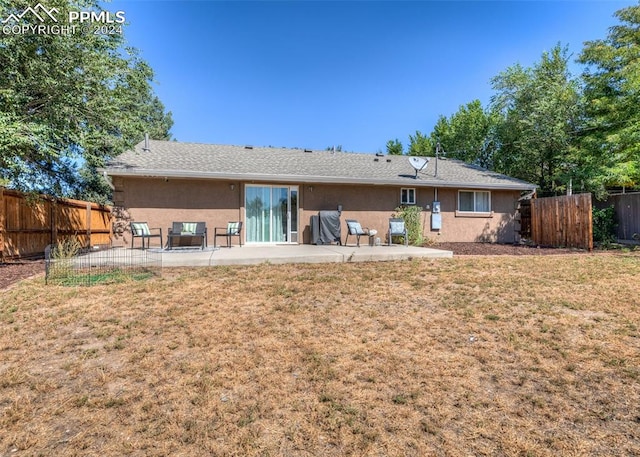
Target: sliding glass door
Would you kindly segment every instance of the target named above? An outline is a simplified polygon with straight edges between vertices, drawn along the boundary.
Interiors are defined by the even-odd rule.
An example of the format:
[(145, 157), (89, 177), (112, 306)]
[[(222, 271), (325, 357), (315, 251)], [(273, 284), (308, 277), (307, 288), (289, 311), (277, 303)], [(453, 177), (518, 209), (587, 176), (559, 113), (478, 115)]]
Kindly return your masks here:
[(270, 186), (246, 185), (245, 197), (246, 221), (246, 243), (297, 243), (298, 237), (298, 186)]

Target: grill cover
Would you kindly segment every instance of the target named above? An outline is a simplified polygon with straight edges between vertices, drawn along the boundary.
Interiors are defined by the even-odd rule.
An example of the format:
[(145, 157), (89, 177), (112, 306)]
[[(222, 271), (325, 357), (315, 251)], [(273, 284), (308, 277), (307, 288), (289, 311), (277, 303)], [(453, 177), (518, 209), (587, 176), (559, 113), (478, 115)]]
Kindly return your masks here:
[(319, 236), (316, 244), (330, 244), (334, 242), (341, 244), (341, 230), (340, 211), (319, 211)]
[(311, 239), (311, 244), (317, 245), (320, 244), (320, 231), (319, 216), (317, 215), (313, 215), (310, 217)]

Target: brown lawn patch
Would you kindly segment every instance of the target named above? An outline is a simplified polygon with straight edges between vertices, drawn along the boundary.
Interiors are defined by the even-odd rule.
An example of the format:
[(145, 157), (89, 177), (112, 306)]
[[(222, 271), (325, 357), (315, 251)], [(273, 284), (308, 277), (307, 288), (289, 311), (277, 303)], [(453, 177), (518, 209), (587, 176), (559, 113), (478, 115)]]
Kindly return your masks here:
[(536, 257), (474, 257), (389, 263), (262, 266), (166, 270), (161, 278), (108, 286), (80, 287), (44, 286), (42, 278), (24, 282), (0, 296), (0, 455), (279, 456), (425, 456), (558, 456), (639, 455), (640, 444), (640, 256), (631, 254)]

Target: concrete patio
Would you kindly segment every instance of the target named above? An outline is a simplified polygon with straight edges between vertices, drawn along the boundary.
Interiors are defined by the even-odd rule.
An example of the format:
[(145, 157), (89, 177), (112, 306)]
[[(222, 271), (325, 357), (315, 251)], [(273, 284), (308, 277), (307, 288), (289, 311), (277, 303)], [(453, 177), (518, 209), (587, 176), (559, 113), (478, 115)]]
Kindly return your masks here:
[(234, 246), (230, 248), (225, 247), (214, 249), (210, 247), (203, 250), (191, 248), (178, 248), (171, 250), (150, 249), (150, 251), (161, 253), (163, 267), (234, 265), (270, 263), (275, 264), (298, 263), (329, 263), (352, 262), (406, 260), (417, 258), (453, 258), (453, 253), (449, 251), (411, 246), (407, 247), (399, 245), (385, 246), (370, 246), (308, 245), (277, 245), (275, 246)]

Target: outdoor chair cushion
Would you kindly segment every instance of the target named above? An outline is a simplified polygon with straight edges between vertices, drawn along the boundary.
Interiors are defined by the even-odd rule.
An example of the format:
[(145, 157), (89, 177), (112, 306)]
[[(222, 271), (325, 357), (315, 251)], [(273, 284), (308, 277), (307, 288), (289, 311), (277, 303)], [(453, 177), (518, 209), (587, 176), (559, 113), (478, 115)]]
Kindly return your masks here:
[(356, 221), (348, 220), (347, 223), (348, 229), (350, 234), (355, 235), (362, 235), (366, 233), (362, 228), (361, 224), (360, 223)]
[(147, 223), (145, 222), (131, 222), (131, 226), (134, 232), (135, 237), (136, 236), (149, 236), (150, 234), (150, 230)]
[(405, 232), (405, 225), (404, 221), (391, 221), (390, 224), (390, 230), (391, 234), (404, 234)]
[(203, 250), (207, 245), (207, 230), (205, 222), (180, 222), (173, 221), (172, 227), (169, 231), (169, 248), (181, 246), (195, 246), (198, 241), (200, 246)]
[(240, 227), (240, 223), (238, 222), (229, 222), (227, 226), (227, 234), (236, 235), (240, 234), (239, 233)]
[(196, 233), (196, 231), (197, 223), (193, 222), (184, 222), (183, 224), (182, 222), (182, 227), (181, 234), (187, 235), (188, 234), (192, 234)]

